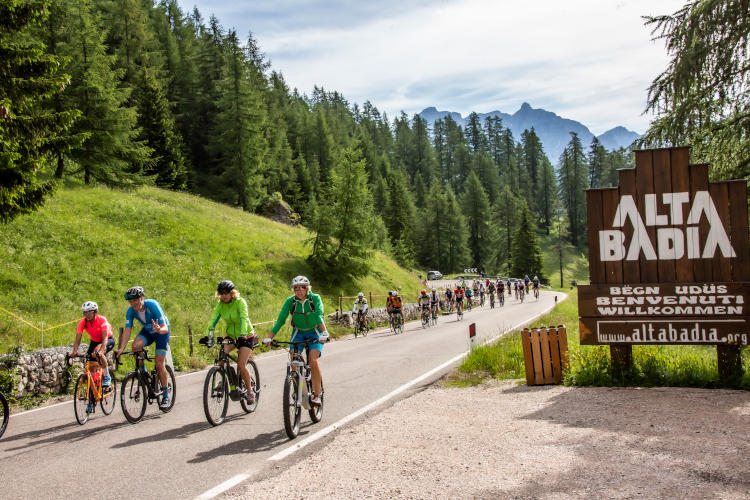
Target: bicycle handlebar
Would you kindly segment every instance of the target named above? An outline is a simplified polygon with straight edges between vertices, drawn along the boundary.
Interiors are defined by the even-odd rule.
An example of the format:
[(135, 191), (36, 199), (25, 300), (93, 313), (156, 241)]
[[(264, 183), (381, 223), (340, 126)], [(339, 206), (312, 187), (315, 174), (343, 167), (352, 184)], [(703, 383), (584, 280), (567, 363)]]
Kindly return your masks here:
[(319, 339), (311, 339), (300, 341), (278, 341), (272, 338), (271, 346), (276, 347), (282, 344), (298, 346), (299, 345), (309, 345), (317, 343), (321, 343)]

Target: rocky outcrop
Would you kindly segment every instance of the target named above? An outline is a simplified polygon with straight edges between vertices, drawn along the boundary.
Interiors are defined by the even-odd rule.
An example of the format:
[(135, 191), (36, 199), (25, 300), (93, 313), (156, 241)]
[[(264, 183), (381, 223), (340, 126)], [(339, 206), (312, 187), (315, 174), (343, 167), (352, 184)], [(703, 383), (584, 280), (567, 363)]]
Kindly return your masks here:
[(299, 223), (300, 217), (284, 200), (274, 200), (264, 205), (263, 216), (269, 218), (274, 221), (293, 226), (295, 226)]

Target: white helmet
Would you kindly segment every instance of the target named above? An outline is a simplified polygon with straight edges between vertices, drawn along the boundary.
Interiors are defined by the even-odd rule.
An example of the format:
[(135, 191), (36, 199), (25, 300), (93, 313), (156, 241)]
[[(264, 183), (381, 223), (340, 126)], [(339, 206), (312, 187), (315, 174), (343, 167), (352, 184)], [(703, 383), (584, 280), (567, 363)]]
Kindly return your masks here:
[(297, 285), (303, 285), (310, 286), (310, 282), (309, 281), (305, 276), (299, 276), (295, 277), (292, 281), (291, 286), (293, 287)]
[(98, 311), (98, 306), (95, 302), (91, 301), (86, 301), (88, 302), (83, 303), (81, 307), (82, 312), (97, 311)]
[(433, 287), (431, 291), (434, 292), (436, 292), (437, 291), (435, 287)]
[(363, 296), (364, 298), (364, 294), (363, 292), (359, 292), (358, 295), (358, 297), (362, 298)]
[(394, 297), (399, 295), (399, 292), (397, 291), (393, 291), (393, 295)]

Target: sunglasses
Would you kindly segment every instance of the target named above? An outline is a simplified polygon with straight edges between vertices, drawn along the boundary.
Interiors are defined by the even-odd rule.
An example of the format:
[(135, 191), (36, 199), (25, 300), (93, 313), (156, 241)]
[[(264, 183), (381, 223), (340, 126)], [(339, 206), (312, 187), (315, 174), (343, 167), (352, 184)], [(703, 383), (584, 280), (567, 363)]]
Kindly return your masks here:
[(293, 290), (307, 290), (308, 287), (305, 285), (298, 285), (293, 287)]

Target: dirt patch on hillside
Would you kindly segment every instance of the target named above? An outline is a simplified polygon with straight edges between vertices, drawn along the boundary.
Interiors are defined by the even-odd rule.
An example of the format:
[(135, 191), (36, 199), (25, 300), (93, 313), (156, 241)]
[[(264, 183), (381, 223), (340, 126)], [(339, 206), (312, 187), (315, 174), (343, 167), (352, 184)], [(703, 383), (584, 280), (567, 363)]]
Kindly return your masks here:
[(269, 478), (250, 482), (232, 491), (229, 496), (253, 498), (562, 498), (574, 497), (639, 498), (750, 498), (750, 392), (675, 388), (574, 388), (558, 386), (530, 387), (512, 382), (490, 382), (477, 387), (456, 389), (435, 386), (399, 402), (378, 414), (342, 430), (326, 446), (298, 462), (275, 469)]

